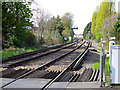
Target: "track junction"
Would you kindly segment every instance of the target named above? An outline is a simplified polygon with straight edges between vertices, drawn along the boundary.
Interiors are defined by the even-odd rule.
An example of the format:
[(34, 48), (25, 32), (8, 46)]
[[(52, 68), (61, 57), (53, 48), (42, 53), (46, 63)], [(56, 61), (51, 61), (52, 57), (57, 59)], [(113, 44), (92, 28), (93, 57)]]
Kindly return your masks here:
[[(2, 88), (28, 88), (39, 88), (42, 90), (48, 89), (51, 88), (59, 88), (63, 84), (64, 87), (62, 88), (69, 88), (69, 85), (67, 84), (75, 83), (90, 82), (97, 83), (98, 85), (99, 75), (99, 69), (94, 69), (86, 67), (87, 66), (83, 67), (82, 65), (84, 61), (84, 59), (88, 54), (90, 51), (90, 49), (88, 49), (92, 46), (92, 42), (85, 40), (78, 40), (65, 44), (52, 47), (43, 49), (36, 51), (19, 55), (11, 57), (7, 59), (2, 61), (3, 64), (1, 64), (0, 70), (2, 74), (1, 77), (2, 80), (3, 78), (3, 83), (1, 87)], [(35, 85), (32, 86), (31, 84), (33, 80), (34, 84), (36, 82), (40, 82), (36, 84)], [(24, 83), (23, 87), (19, 84), (23, 84)], [(35, 86), (38, 85), (40, 86)]]

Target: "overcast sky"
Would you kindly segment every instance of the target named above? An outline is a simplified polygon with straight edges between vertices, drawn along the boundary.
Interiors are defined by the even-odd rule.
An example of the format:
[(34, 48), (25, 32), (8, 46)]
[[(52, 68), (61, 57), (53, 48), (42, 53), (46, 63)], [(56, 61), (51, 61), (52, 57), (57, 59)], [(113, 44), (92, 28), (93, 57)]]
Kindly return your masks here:
[[(64, 14), (67, 12), (69, 12), (73, 14), (74, 15), (73, 22), (73, 26), (78, 26), (79, 29), (74, 31), (76, 33), (83, 33), (83, 31), (85, 27), (87, 24), (88, 23), (91, 21), (92, 21), (92, 16), (93, 12), (97, 9), (95, 8), (100, 5), (100, 3), (104, 0), (34, 0), (36, 1), (38, 5), (37, 7), (38, 7), (45, 10), (46, 11), (52, 15), (50, 16), (55, 16), (60, 15), (61, 18), (63, 15)], [(36, 6), (32, 6), (35, 8), (36, 8)], [(115, 0), (117, 1), (119, 0)]]

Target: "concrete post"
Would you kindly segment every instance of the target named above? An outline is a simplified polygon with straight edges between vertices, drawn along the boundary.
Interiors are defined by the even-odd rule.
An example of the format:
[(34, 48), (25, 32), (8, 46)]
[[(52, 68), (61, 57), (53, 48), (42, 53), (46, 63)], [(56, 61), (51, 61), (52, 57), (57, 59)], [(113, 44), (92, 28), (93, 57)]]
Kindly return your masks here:
[(103, 62), (102, 64), (103, 60), (102, 62), (103, 53), (101, 51), (100, 58), (100, 87), (102, 87), (103, 79)]
[(102, 46), (103, 58), (103, 82), (105, 82), (105, 42), (102, 42)]
[(102, 87), (102, 86), (105, 82), (105, 41), (102, 41), (102, 50), (100, 56), (100, 87)]

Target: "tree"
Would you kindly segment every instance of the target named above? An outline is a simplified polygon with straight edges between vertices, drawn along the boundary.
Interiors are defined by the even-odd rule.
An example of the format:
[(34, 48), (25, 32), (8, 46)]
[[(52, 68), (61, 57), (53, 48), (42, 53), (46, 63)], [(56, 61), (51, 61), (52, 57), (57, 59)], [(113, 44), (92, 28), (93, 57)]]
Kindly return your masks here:
[(56, 29), (59, 33), (62, 37), (62, 33), (64, 29), (64, 25), (59, 16), (59, 14), (56, 19)]
[(3, 34), (2, 36), (3, 42), (2, 44), (3, 48), (7, 48), (11, 46), (23, 47), (25, 44), (26, 40), (28, 40), (27, 37), (29, 36), (30, 32), (30, 27), (32, 27), (32, 21), (30, 21), (30, 19), (32, 16), (32, 15), (31, 11), (29, 7), (31, 3), (15, 2), (3, 2), (2, 5), (2, 34)]
[[(48, 30), (46, 29), (49, 29), (49, 26), (47, 26), (47, 22), (48, 22), (50, 17), (49, 17), (48, 13), (41, 9), (37, 8), (38, 9), (33, 9), (33, 11), (34, 15), (33, 13), (34, 19), (34, 23), (35, 27), (36, 27), (38, 28), (34, 30), (36, 31), (33, 30), (33, 31), (35, 35), (37, 40), (37, 44), (39, 45), (40, 43), (40, 45), (44, 43), (44, 37), (49, 36), (49, 32), (48, 34), (47, 32)], [(47, 33), (48, 35), (46, 35)]]
[[(54, 16), (47, 22), (51, 25), (50, 29), (50, 33), (52, 34), (50, 34), (52, 39), (56, 42), (58, 42), (62, 43), (63, 42), (63, 38), (62, 33), (64, 29), (64, 25), (59, 15), (58, 15), (56, 19)], [(55, 39), (56, 39), (56, 40), (55, 41)]]
[(115, 28), (115, 32), (116, 40), (119, 41), (120, 41), (120, 17), (118, 17), (118, 21), (116, 22), (114, 26)]
[(104, 0), (101, 4), (99, 8), (98, 9), (97, 16), (95, 13), (93, 14), (92, 23), (92, 28), (91, 33), (92, 31), (93, 36), (95, 36), (97, 42), (98, 41), (99, 42), (102, 37), (102, 31), (104, 20), (104, 19), (109, 17), (113, 14), (111, 13), (114, 13), (114, 8), (113, 10), (114, 6), (113, 8), (113, 2), (108, 1), (110, 2), (107, 1), (109, 0)]
[(102, 27), (103, 27), (102, 30), (102, 34), (103, 38), (105, 41), (109, 41), (109, 37), (115, 37), (115, 31), (114, 24), (116, 23), (117, 19), (117, 15), (115, 14), (113, 14), (109, 17), (104, 19), (104, 21)]
[(64, 25), (65, 30), (62, 32), (64, 33), (62, 33), (64, 37), (68, 37), (67, 38), (71, 36), (71, 31), (72, 23), (73, 15), (72, 14), (67, 12), (67, 13), (64, 14), (62, 18), (62, 21)]
[(97, 12), (94, 12), (92, 18), (91, 31), (92, 37), (95, 38), (95, 32), (96, 20)]
[(91, 22), (89, 22), (85, 28), (83, 34), (83, 38), (87, 38), (88, 40), (88, 31), (92, 32), (91, 31)]
[(48, 21), (50, 25), (51, 22), (51, 31), (54, 30), (58, 31), (61, 36), (62, 36), (62, 33), (64, 29), (64, 25), (59, 15), (58, 15), (56, 19), (54, 16)]

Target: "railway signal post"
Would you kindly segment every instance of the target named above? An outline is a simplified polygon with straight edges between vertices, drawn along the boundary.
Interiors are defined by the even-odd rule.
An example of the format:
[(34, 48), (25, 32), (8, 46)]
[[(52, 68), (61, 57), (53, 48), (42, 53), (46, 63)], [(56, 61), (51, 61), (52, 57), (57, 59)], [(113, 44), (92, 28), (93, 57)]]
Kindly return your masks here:
[(73, 39), (74, 31), (72, 30), (77, 29), (79, 28), (77, 27), (73, 27), (75, 28), (71, 28), (71, 41), (73, 41)]
[(88, 39), (90, 39), (90, 31), (88, 31)]

